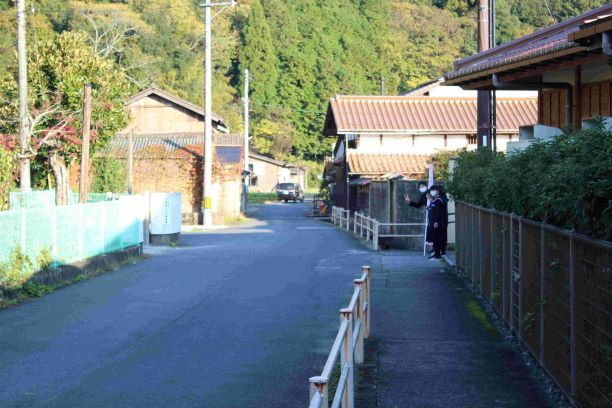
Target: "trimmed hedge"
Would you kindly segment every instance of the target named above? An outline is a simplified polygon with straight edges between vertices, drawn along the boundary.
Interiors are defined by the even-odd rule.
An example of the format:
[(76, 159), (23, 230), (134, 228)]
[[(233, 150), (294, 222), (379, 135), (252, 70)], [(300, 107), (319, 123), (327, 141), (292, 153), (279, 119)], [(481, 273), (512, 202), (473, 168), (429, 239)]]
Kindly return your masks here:
[(276, 201), (277, 195), (276, 193), (262, 192), (250, 192), (249, 195), (249, 203), (254, 204), (261, 204), (267, 201)]
[(612, 240), (612, 132), (604, 129), (603, 121), (595, 128), (561, 135), (549, 141), (537, 141), (524, 150), (513, 154), (493, 153), (487, 149), (459, 153), (454, 173), (447, 182), (448, 191), (458, 200), (519, 215), (568, 229), (573, 229), (600, 239)]

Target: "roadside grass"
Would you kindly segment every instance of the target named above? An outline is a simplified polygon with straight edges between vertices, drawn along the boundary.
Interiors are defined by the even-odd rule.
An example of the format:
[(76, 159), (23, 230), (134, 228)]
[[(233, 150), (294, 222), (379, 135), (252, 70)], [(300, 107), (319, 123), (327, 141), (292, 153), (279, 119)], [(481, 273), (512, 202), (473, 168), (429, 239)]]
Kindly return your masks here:
[[(21, 285), (9, 288), (14, 293), (10, 296), (4, 296), (4, 292), (0, 291), (0, 309), (11, 307), (26, 301), (41, 297), (65, 286), (84, 281), (101, 274), (113, 271), (123, 266), (130, 264), (135, 264), (141, 258), (134, 256), (127, 256), (124, 260), (120, 261), (115, 260), (111, 260), (97, 268), (80, 274), (71, 279), (63, 279), (56, 283), (51, 285), (41, 284), (37, 283), (30, 279)], [(50, 266), (46, 267), (50, 269), (54, 269)]]

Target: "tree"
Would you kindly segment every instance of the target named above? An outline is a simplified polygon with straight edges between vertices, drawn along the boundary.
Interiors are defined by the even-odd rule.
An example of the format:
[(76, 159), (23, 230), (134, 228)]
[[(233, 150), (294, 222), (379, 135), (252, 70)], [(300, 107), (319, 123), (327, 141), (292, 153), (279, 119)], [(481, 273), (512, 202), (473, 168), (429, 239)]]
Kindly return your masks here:
[(278, 78), (277, 69), (278, 62), (273, 44), (271, 32), (265, 17), (264, 12), (259, 0), (255, 0), (251, 8), (242, 31), (241, 41), (242, 45), (239, 57), (240, 61), (240, 71), (243, 72), (246, 68), (254, 78), (250, 87), (251, 98), (254, 104), (264, 105), (269, 104), (274, 104), (278, 101), (277, 94), (277, 82)]
[[(121, 71), (115, 68), (113, 63), (102, 58), (87, 43), (84, 34), (65, 32), (53, 39), (40, 43), (29, 54), (28, 60), (30, 99), (30, 128), (33, 140), (30, 149), (30, 157), (40, 156), (46, 161), (54, 176), (56, 189), (56, 201), (59, 206), (67, 204), (68, 188), (67, 166), (79, 159), (81, 147), (83, 88), (85, 83), (92, 83), (92, 117), (91, 150), (92, 154), (101, 149), (116, 132), (126, 127), (129, 119), (124, 103), (129, 95), (129, 87)], [(13, 72), (0, 79), (0, 133), (15, 133), (16, 122), (8, 119), (17, 117), (16, 94), (17, 96), (16, 71), (15, 66)]]

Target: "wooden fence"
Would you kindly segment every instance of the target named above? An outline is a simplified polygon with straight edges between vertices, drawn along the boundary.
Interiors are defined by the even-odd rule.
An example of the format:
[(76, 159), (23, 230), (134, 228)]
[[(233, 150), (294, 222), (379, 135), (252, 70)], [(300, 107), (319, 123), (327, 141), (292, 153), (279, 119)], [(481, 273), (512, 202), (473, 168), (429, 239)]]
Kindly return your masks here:
[(464, 273), (474, 287), (489, 301), (505, 323), (528, 349), (571, 400), (579, 407), (597, 407), (612, 406), (612, 243), (513, 215), (463, 203), (456, 202), (457, 265), (460, 273)]

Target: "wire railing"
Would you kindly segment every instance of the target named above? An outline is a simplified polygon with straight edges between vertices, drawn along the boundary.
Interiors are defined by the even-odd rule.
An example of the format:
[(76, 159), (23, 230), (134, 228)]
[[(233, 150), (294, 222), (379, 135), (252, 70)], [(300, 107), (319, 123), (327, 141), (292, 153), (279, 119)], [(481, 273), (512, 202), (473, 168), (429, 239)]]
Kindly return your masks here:
[(355, 288), (348, 307), (340, 309), (340, 326), (337, 334), (321, 374), (309, 379), (310, 395), (309, 408), (329, 407), (330, 388), (329, 383), (335, 366), (340, 357), (340, 374), (337, 386), (333, 394), (331, 408), (354, 408), (354, 365), (364, 363), (364, 339), (369, 337), (370, 331), (370, 311), (371, 299), (370, 295), (371, 281), (371, 266), (363, 266), (361, 277), (354, 280)]

